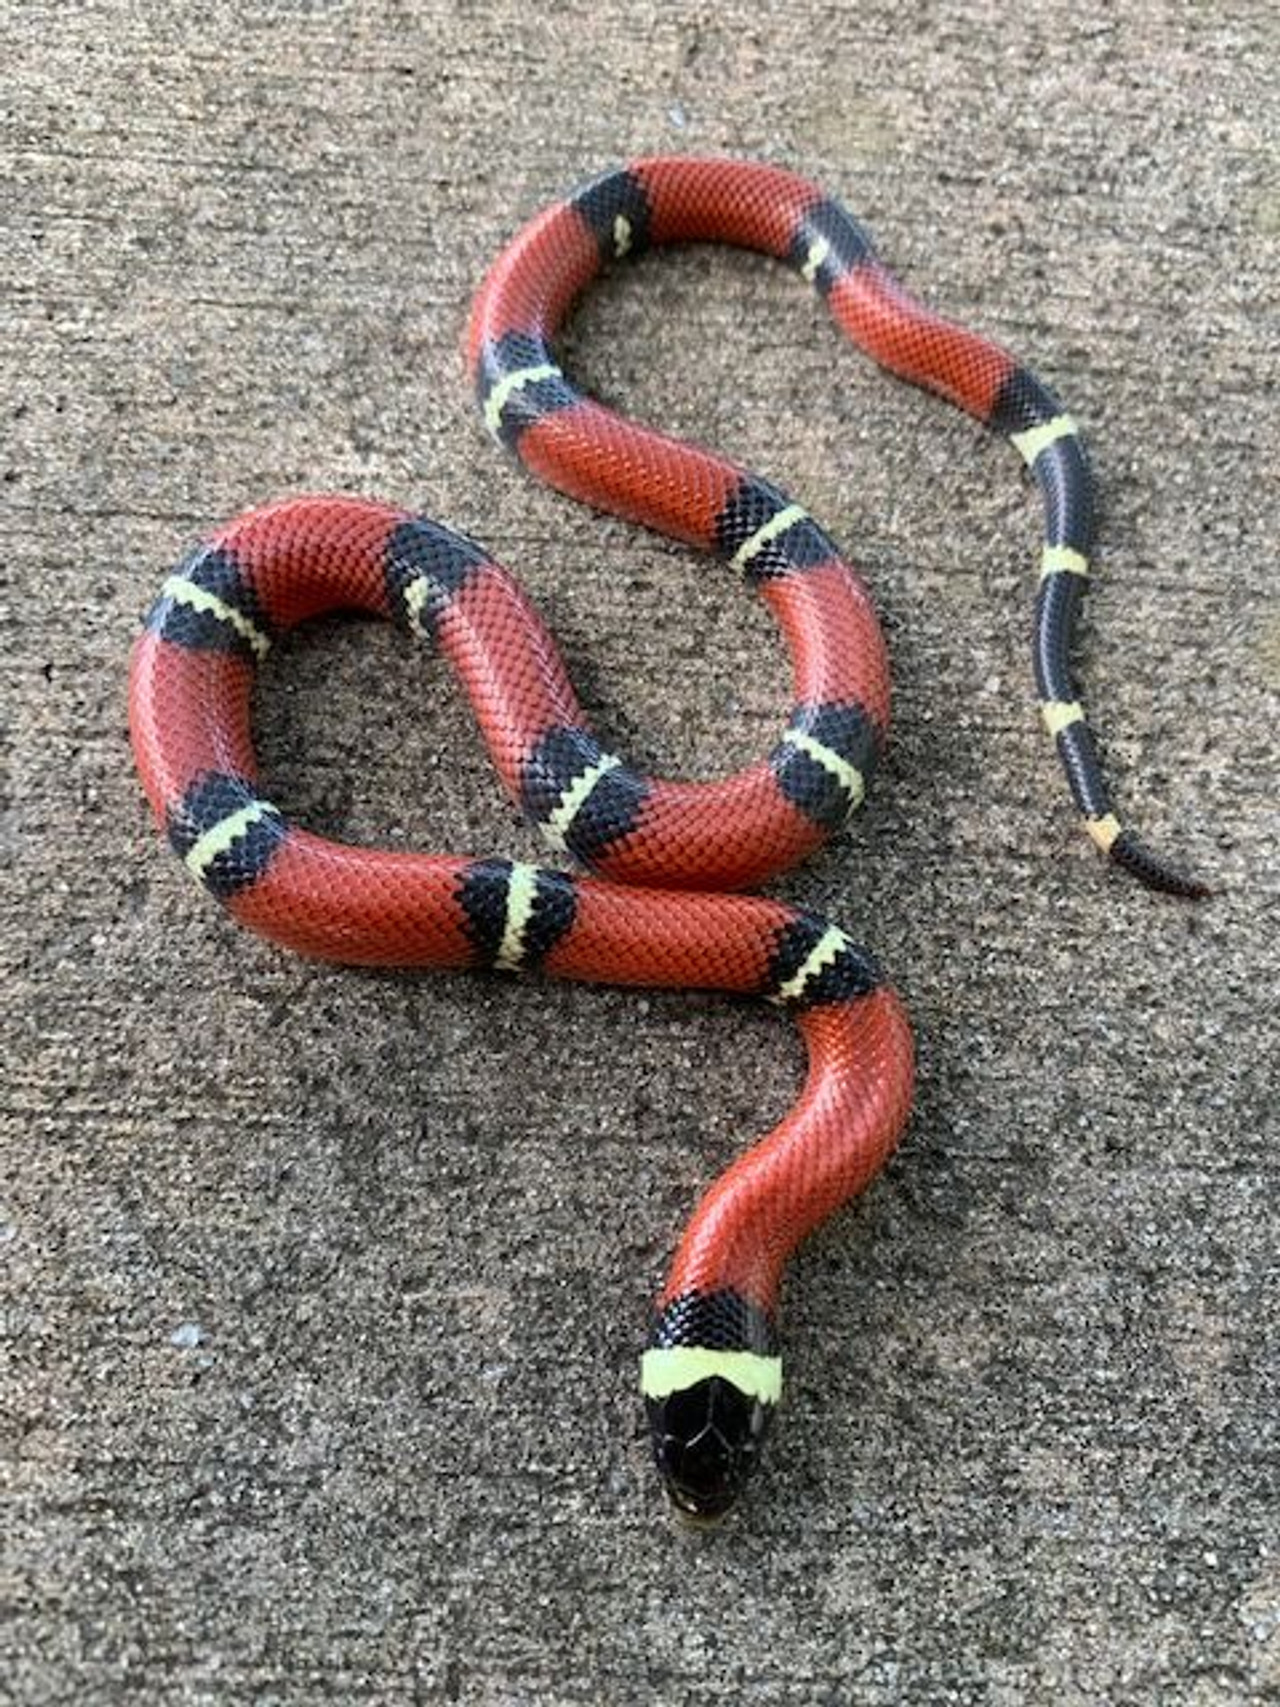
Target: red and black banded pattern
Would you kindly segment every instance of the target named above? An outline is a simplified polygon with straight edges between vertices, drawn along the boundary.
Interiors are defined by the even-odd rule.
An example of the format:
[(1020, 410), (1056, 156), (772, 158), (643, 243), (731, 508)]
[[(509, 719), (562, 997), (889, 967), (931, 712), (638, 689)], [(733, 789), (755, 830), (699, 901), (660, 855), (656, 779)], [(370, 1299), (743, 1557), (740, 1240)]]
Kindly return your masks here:
[[(717, 554), (760, 591), (778, 619), (793, 658), (795, 704), (770, 755), (732, 778), (690, 785), (646, 778), (592, 732), (545, 626), (513, 578), (477, 544), (426, 518), (364, 499), (304, 497), (248, 513), (222, 529), (166, 580), (135, 649), (129, 702), (135, 755), (156, 816), (185, 865), (239, 921), (296, 952), (364, 965), (524, 969), (586, 981), (714, 989), (762, 997), (791, 1013), (807, 1044), (808, 1078), (793, 1109), (714, 1183), (690, 1220), (659, 1298), (641, 1376), (658, 1465), (680, 1510), (712, 1518), (732, 1504), (754, 1466), (782, 1387), (775, 1314), (785, 1261), (807, 1233), (868, 1183), (898, 1140), (911, 1104), (914, 1056), (906, 1016), (873, 960), (824, 918), (782, 902), (732, 892), (782, 871), (816, 847), (860, 801), (888, 729), (889, 685), (885, 647), (866, 587), (818, 523), (776, 486), (713, 454), (622, 419), (575, 390), (554, 361), (551, 341), (576, 295), (605, 262), (651, 245), (699, 239), (747, 245), (790, 262), (820, 291), (844, 331), (892, 371), (943, 394), (1013, 440), (1041, 484), (1047, 515), (1035, 659), (1043, 710), (1094, 838), (1153, 887), (1199, 893), (1118, 829), (1068, 674), (1068, 644), (1087, 561), (1093, 502), (1075, 426), (1037, 380), (996, 347), (922, 309), (887, 274), (858, 224), (810, 184), (774, 167), (655, 159), (606, 175), (532, 221), (493, 267), (472, 312), (469, 358), (489, 430), (536, 472), (578, 497)], [(336, 607), (384, 617), (443, 650), (470, 700), (502, 783), (556, 848), (597, 870), (595, 879), (516, 862), (350, 848), (294, 826), (261, 790), (249, 722), (254, 673), (279, 632)]]
[[(187, 867), (240, 922), (300, 953), (363, 965), (530, 969), (587, 981), (715, 989), (759, 996), (792, 1013), (809, 1047), (809, 1075), (797, 1106), (714, 1187), (691, 1220), (664, 1289), (645, 1369), (678, 1384), (646, 1395), (660, 1464), (681, 1509), (708, 1517), (728, 1507), (753, 1465), (776, 1399), (778, 1366), (773, 1320), (783, 1264), (797, 1241), (872, 1176), (899, 1137), (912, 1097), (912, 1045), (905, 1015), (871, 958), (820, 916), (765, 898), (676, 888), (637, 889), (498, 858), (466, 859), (347, 847), (294, 826), (261, 790), (249, 725), (255, 668), (279, 633), (333, 608), (379, 614), (443, 650), (471, 701), (498, 772), (511, 793), (538, 822), (562, 825), (564, 847), (589, 860), (621, 845), (662, 786), (613, 763), (583, 792), (605, 755), (572, 691), (551, 635), (507, 571), (469, 538), (384, 504), (348, 498), (305, 498), (246, 513), (185, 560), (164, 584), (134, 651), (130, 723), (141, 776), (157, 817)], [(771, 771), (784, 807), (797, 800), (809, 823), (834, 821), (826, 785), (799, 747)], [(860, 708), (825, 706), (797, 711), (793, 728), (857, 758), (871, 740)], [(714, 823), (703, 831), (712, 869), (739, 875), (760, 855), (717, 848)], [(659, 842), (648, 863), (661, 872)]]
[[(1076, 425), (1049, 389), (998, 345), (942, 318), (911, 298), (877, 257), (863, 227), (815, 185), (780, 168), (755, 163), (666, 157), (639, 160), (605, 175), (533, 219), (498, 258), (475, 302), (468, 340), (469, 361), (487, 425), (533, 472), (576, 497), (714, 553), (743, 571), (770, 602), (796, 652), (800, 703), (792, 726), (858, 723), (853, 747), (825, 749), (806, 779), (821, 789), (796, 788), (795, 758), (779, 746), (764, 774), (722, 785), (726, 822), (767, 805), (792, 831), (786, 860), (857, 804), (884, 737), (889, 706), (883, 651), (866, 589), (819, 525), (774, 485), (721, 457), (626, 420), (579, 392), (554, 360), (553, 340), (577, 294), (606, 263), (660, 244), (697, 240), (739, 245), (783, 259), (814, 285), (849, 338), (894, 374), (942, 395), (1015, 444), (1031, 470), (1044, 498), (1044, 530), (1033, 656), (1037, 693), (1076, 804), (1094, 841), (1151, 888), (1191, 897), (1208, 893), (1201, 883), (1174, 870), (1119, 824), (1070, 672), (1069, 655), (1093, 537), (1093, 482)], [(654, 791), (627, 818), (626, 845), (592, 850), (601, 871), (628, 877), (650, 823), (666, 839), (692, 832), (701, 804)], [(864, 664), (828, 674), (818, 689), (805, 669), (818, 661), (794, 608), (815, 595), (855, 636)], [(795, 817), (782, 820), (768, 793), (771, 780)], [(844, 766), (857, 777), (852, 790), (839, 781)], [(766, 859), (747, 882), (767, 875)]]

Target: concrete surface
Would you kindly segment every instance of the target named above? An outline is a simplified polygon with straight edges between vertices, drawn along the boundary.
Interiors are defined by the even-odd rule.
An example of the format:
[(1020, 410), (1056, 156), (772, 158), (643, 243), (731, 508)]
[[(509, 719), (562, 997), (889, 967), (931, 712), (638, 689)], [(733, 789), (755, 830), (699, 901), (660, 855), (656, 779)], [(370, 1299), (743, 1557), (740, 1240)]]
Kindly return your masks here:
[[(929, 1703), (1249, 1703), (1280, 1700), (1276, 1481), (1277, 534), (1278, 25), (1272, 4), (775, 4), (324, 4), (9, 3), (3, 20), (6, 678), (12, 771), (6, 835), (3, 1161), (5, 1313), (2, 1701), (23, 1703)], [(794, 1094), (798, 1046), (770, 1015), (715, 1000), (311, 968), (257, 944), (207, 905), (150, 832), (124, 740), (124, 669), (135, 622), (170, 563), (216, 519), (288, 490), (352, 488), (419, 504), (479, 535), (520, 570), (551, 615), (604, 731), (668, 772), (710, 773), (762, 751), (787, 698), (781, 650), (763, 613), (707, 564), (539, 489), (483, 438), (457, 360), (468, 296), (520, 219), (618, 157), (660, 149), (759, 154), (815, 173), (869, 222), (886, 257), (932, 301), (1024, 351), (1084, 422), (1104, 491), (1100, 572), (1080, 664), (1132, 820), (1220, 882), (1220, 898), (1191, 911), (1131, 890), (1090, 856), (1037, 727), (1023, 658), (1039, 515), (1015, 457), (944, 407), (884, 379), (846, 348), (792, 277), (756, 259), (708, 251), (652, 259), (594, 292), (573, 325), (565, 360), (586, 384), (648, 418), (715, 442), (804, 496), (874, 580), (894, 646), (898, 725), (874, 800), (839, 846), (781, 888), (836, 914), (879, 951), (912, 1005), (923, 1063), (918, 1112), (890, 1172), (797, 1261), (786, 1298), (791, 1391), (767, 1469), (739, 1522), (706, 1540), (672, 1526), (650, 1473), (633, 1388), (647, 1302), (698, 1188)], [(277, 799), (322, 830), (476, 851), (531, 852), (440, 669), (388, 632), (334, 624), (286, 649), (264, 684), (262, 748)]]

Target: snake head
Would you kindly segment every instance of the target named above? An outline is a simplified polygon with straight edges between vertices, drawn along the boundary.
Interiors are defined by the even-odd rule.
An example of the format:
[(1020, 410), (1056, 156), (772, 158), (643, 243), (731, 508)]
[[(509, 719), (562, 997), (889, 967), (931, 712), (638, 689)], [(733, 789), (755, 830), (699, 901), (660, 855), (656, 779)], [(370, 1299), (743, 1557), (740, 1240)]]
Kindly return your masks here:
[(771, 1313), (736, 1290), (721, 1288), (709, 1291), (689, 1290), (670, 1297), (655, 1316), (649, 1346), (642, 1359), (641, 1385), (646, 1404), (656, 1463), (672, 1502), (682, 1516), (695, 1521), (716, 1522), (732, 1507), (752, 1474), (781, 1393), (781, 1365)]
[(683, 1518), (708, 1524), (717, 1522), (733, 1507), (754, 1469), (775, 1408), (772, 1403), (742, 1389), (724, 1375), (714, 1374), (660, 1397), (645, 1397), (656, 1463), (672, 1503)]

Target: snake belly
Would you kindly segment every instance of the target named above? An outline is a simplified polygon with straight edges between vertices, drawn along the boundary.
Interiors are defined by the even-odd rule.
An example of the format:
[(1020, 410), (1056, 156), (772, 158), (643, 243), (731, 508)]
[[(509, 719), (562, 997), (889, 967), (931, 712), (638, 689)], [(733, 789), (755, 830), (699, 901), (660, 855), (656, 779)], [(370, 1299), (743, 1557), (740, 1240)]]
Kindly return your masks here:
[[(710, 452), (624, 420), (574, 389), (554, 360), (551, 340), (577, 294), (607, 261), (662, 243), (702, 239), (750, 247), (789, 261), (823, 294), (847, 334), (892, 371), (942, 393), (1015, 441), (1043, 490), (1047, 512), (1034, 652), (1042, 708), (1093, 840), (1153, 888), (1202, 893), (1118, 826), (1067, 667), (1067, 647), (1087, 566), (1091, 505), (1088, 473), (1074, 425), (1043, 386), (1001, 350), (916, 305), (873, 256), (862, 228), (813, 184), (775, 167), (665, 157), (610, 173), (533, 219), (496, 261), (473, 306), (467, 354), (487, 427), (535, 473), (580, 499), (717, 554), (761, 593), (781, 626), (793, 662), (794, 706), (770, 753), (730, 778), (697, 784), (648, 778), (599, 741), (577, 699), (552, 638), (515, 579), (477, 543), (428, 518), (381, 502), (342, 496), (296, 498), (242, 514), (190, 554), (165, 581), (134, 650), (129, 704), (133, 749), (154, 814), (189, 871), (242, 923), (294, 952), (354, 965), (543, 971), (576, 980), (755, 994), (792, 1015), (807, 1045), (808, 1072), (797, 1103), (711, 1186), (688, 1223), (656, 1305), (641, 1377), (657, 1465), (676, 1508), (695, 1519), (722, 1516), (752, 1473), (782, 1390), (776, 1307), (786, 1259), (810, 1231), (869, 1182), (898, 1141), (912, 1101), (913, 1047), (905, 1012), (870, 955), (824, 917), (781, 901), (734, 893), (784, 870), (819, 846), (861, 801), (888, 729), (889, 683), (885, 644), (865, 585), (818, 523), (776, 486)], [(348, 847), (292, 824), (261, 789), (249, 711), (257, 668), (280, 632), (336, 608), (381, 616), (440, 647), (468, 695), (500, 779), (555, 852), (588, 866), (594, 877), (518, 862)]]

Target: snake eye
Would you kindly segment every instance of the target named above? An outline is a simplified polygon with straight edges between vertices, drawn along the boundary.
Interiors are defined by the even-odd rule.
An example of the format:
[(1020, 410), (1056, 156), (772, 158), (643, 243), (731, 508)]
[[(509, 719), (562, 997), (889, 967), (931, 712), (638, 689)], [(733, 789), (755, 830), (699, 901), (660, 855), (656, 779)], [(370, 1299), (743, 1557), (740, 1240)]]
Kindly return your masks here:
[(773, 1408), (719, 1376), (713, 1376), (659, 1399), (646, 1400), (656, 1462), (673, 1503), (682, 1515), (696, 1520), (715, 1521), (724, 1516), (736, 1501), (754, 1469)]

